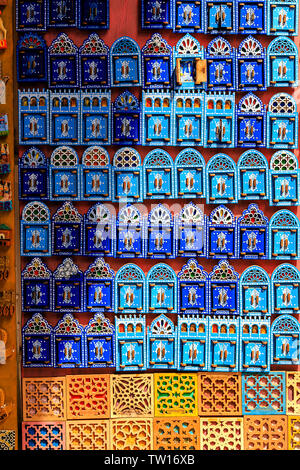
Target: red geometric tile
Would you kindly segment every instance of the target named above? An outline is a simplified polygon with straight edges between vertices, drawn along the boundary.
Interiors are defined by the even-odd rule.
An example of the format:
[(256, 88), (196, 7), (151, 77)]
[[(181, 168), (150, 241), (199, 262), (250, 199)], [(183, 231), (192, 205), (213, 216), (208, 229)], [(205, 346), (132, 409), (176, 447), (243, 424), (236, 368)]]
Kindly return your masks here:
[(67, 384), (66, 388), (67, 392), (67, 420), (78, 419), (101, 419), (109, 417), (110, 409), (110, 382), (109, 375), (70, 375), (66, 376)]

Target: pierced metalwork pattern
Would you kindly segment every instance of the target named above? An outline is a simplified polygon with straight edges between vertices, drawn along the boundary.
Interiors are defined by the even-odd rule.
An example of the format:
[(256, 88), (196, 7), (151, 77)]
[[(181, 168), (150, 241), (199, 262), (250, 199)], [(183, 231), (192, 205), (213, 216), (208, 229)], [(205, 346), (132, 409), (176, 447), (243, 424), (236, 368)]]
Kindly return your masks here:
[(23, 279), (37, 278), (44, 279), (50, 279), (51, 277), (51, 272), (47, 267), (42, 261), (40, 258), (33, 258), (31, 262), (27, 264), (25, 268), (22, 272), (22, 275)]
[(61, 146), (63, 147), (58, 147), (52, 154), (50, 160), (51, 165), (57, 167), (70, 167), (72, 166), (77, 167), (78, 165), (78, 157), (76, 152), (71, 148), (67, 146)]
[(40, 202), (34, 201), (29, 203), (24, 207), (24, 208), (22, 212), (22, 221), (27, 222), (48, 222), (50, 219), (50, 212), (47, 206)]
[(274, 171), (293, 171), (297, 169), (298, 167), (298, 163), (296, 158), (294, 154), (288, 151), (282, 150), (280, 150), (273, 155), (270, 161), (270, 169)]
[(135, 150), (131, 148), (127, 147), (126, 147), (119, 150), (115, 153), (113, 161), (113, 165), (117, 168), (136, 168), (140, 166), (141, 162), (139, 153)]
[(110, 161), (109, 155), (107, 151), (101, 147), (97, 146), (92, 146), (87, 148), (84, 153), (82, 157), (82, 165), (87, 166), (92, 168), (99, 167), (105, 167), (109, 165)]

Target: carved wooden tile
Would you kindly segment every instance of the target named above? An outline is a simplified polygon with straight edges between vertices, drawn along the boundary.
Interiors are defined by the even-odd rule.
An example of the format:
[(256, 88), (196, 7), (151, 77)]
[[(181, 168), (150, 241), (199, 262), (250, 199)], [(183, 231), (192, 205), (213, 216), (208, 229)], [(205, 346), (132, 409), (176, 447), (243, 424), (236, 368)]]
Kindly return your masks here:
[(109, 420), (78, 420), (74, 421), (66, 421), (66, 444), (67, 450), (109, 450)]
[(300, 416), (288, 416), (288, 449), (291, 450), (300, 450)]
[(186, 417), (184, 418), (154, 418), (153, 425), (153, 437), (154, 443), (153, 450), (200, 450), (200, 422), (199, 418), (192, 418)]
[(201, 416), (223, 416), (227, 415), (229, 416), (242, 415), (241, 396), (241, 376), (237, 373), (202, 373), (198, 375), (198, 392), (199, 414)]
[(66, 389), (67, 397), (67, 419), (91, 419), (108, 418), (110, 409), (109, 384), (109, 375), (69, 375), (66, 377), (67, 383)]
[(260, 416), (244, 416), (244, 450), (287, 450), (287, 416)]
[(110, 428), (111, 450), (149, 450), (153, 449), (152, 440), (152, 418), (120, 418), (110, 420)]
[(300, 415), (300, 372), (286, 372), (286, 415)]
[(243, 450), (243, 418), (231, 418), (204, 418), (200, 419), (200, 450)]
[(22, 450), (65, 450), (65, 422), (22, 422)]
[(44, 378), (24, 378), (22, 384), (23, 382), (23, 419), (27, 421), (52, 421), (50, 420), (60, 421), (66, 419), (66, 406), (65, 383), (65, 377), (46, 377)]
[(198, 411), (197, 400), (197, 374), (190, 373), (190, 374), (159, 374), (154, 374), (155, 392), (154, 391), (155, 400), (155, 416), (197, 416)]
[(138, 416), (147, 417), (152, 417), (154, 412), (153, 393), (153, 374), (147, 374), (134, 375), (128, 374), (123, 374), (121, 375), (111, 375), (110, 379), (111, 383), (110, 391), (111, 403), (111, 417), (140, 417)]

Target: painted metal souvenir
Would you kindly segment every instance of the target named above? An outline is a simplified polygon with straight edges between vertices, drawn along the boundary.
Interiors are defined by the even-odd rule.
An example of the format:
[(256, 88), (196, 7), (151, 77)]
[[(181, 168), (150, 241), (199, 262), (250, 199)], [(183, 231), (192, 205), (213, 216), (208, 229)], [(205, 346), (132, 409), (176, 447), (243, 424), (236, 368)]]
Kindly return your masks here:
[(64, 33), (60, 33), (52, 42), (48, 50), (48, 83), (49, 87), (53, 88), (70, 87), (74, 88), (78, 87), (79, 83), (78, 70), (79, 66), (78, 53), (78, 48), (68, 36)]
[(19, 145), (28, 145), (45, 144), (49, 143), (49, 124), (48, 91), (37, 91), (33, 90), (29, 91), (19, 91), (18, 93), (19, 101)]
[[(206, 314), (208, 311), (208, 275), (206, 271), (204, 271), (203, 267), (199, 265), (196, 259), (189, 259), (186, 265), (184, 265), (178, 275), (178, 314)], [(178, 332), (180, 336), (180, 328)], [(196, 330), (193, 334), (197, 334)]]
[(6, 85), (9, 80), (9, 77), (7, 76), (3, 76), (2, 73), (2, 63), (0, 60), (0, 105), (2, 104), (6, 104)]
[[(109, 48), (100, 37), (96, 33), (92, 33), (83, 43), (79, 50), (80, 80), (80, 84), (81, 88), (105, 88), (110, 86), (109, 59)], [(81, 3), (86, 4), (86, 0)]]
[(171, 87), (172, 61), (172, 49), (159, 33), (154, 33), (142, 49), (142, 68), (143, 88), (162, 88), (166, 89)]
[(296, 156), (291, 152), (283, 150), (278, 150), (272, 157), (270, 161), (270, 205), (282, 206), (289, 206), (287, 205), (295, 206), (299, 205), (299, 175), (298, 162)]
[(250, 204), (248, 208), (244, 210), (241, 217), (239, 217), (237, 222), (238, 226), (238, 257), (244, 259), (268, 259), (268, 220), (256, 204)]
[(68, 28), (69, 27), (77, 27), (78, 9), (78, 2), (75, 0), (48, 0), (48, 8), (47, 27), (55, 27), (57, 28), (62, 27)]
[(237, 164), (238, 176), (238, 200), (246, 200), (269, 199), (268, 163), (268, 162), (262, 153), (256, 150), (248, 150), (240, 156)]
[(206, 168), (206, 182), (207, 186), (206, 195), (206, 200), (207, 204), (232, 203), (237, 203), (237, 172), (236, 165), (232, 158), (222, 153), (213, 156), (207, 163)]
[(53, 329), (40, 313), (36, 313), (27, 321), (22, 330), (22, 356), (23, 360), (22, 363), (23, 367), (54, 367), (53, 356)]
[(258, 316), (251, 318), (241, 318), (240, 323), (240, 372), (262, 372), (266, 373), (270, 371), (270, 364), (271, 360), (270, 355), (270, 349), (271, 337), (270, 333), (271, 327), (269, 318)]
[(187, 32), (204, 33), (204, 24), (205, 20), (204, 13), (204, 2), (195, 0), (173, 0), (173, 23), (174, 21), (173, 30), (175, 32), (181, 32), (179, 33)]
[(100, 311), (109, 312), (113, 311), (113, 294), (114, 272), (106, 262), (101, 258), (97, 258), (94, 263), (91, 264), (84, 274), (84, 310), (90, 312), (98, 312)]
[(140, 144), (141, 132), (140, 125), (141, 127), (141, 119), (140, 112), (141, 114), (140, 103), (136, 97), (128, 91), (124, 91), (121, 95), (118, 96), (114, 102), (113, 107), (112, 125), (113, 129), (113, 144), (122, 145), (136, 145)]
[(142, 145), (156, 145), (161, 146), (172, 145), (172, 137), (173, 133), (172, 124), (173, 101), (171, 92), (168, 91), (152, 90), (143, 91), (142, 98)]
[(205, 33), (211, 33), (215, 34), (220, 33), (236, 33), (236, 1), (231, 1), (227, 2), (223, 0), (205, 0), (204, 10), (206, 15), (206, 22)]
[(47, 312), (52, 310), (52, 273), (40, 258), (33, 258), (26, 266), (22, 272), (21, 278), (22, 280), (22, 310), (27, 312), (42, 311)]
[(237, 0), (237, 6), (236, 6), (238, 18), (237, 19), (237, 32), (241, 34), (265, 34), (267, 26), (267, 10), (267, 0)]
[(85, 199), (91, 201), (102, 201), (111, 199), (111, 171), (110, 158), (108, 152), (103, 148), (99, 146), (89, 146), (83, 154), (81, 168), (81, 199)]
[(71, 202), (65, 202), (55, 213), (52, 218), (52, 254), (61, 256), (72, 255), (82, 255), (82, 240), (83, 230), (82, 217)]
[(44, 154), (37, 147), (32, 147), (24, 152), (19, 162), (19, 199), (31, 200), (40, 199), (48, 199), (48, 162)]
[(128, 258), (145, 257), (144, 248), (144, 219), (138, 209), (133, 205), (126, 205), (119, 210), (116, 223), (116, 256), (122, 258)]
[(175, 160), (175, 191), (174, 198), (204, 198), (206, 189), (205, 180), (205, 161), (202, 155), (194, 148), (184, 148), (177, 156)]
[(111, 82), (111, 87), (124, 87), (141, 86), (141, 52), (139, 46), (136, 41), (127, 36), (123, 36), (115, 41), (112, 45), (110, 51), (110, 60)]
[(2, 175), (10, 173), (10, 158), (9, 147), (8, 143), (1, 143), (0, 146), (0, 175)]
[(0, 50), (7, 49), (7, 30), (4, 25), (1, 15), (2, 15), (2, 11), (0, 11)]
[(232, 48), (229, 42), (225, 38), (217, 37), (208, 44), (205, 55), (207, 62), (207, 90), (235, 90), (235, 85), (236, 81), (235, 76), (236, 60), (235, 55), (235, 48)]
[(204, 98), (204, 111), (205, 115), (204, 126), (204, 148), (223, 147), (234, 147), (235, 125), (235, 94), (233, 93), (219, 92), (211, 93), (206, 94)]
[(45, 41), (41, 37), (34, 33), (27, 33), (18, 40), (17, 47), (17, 76), (18, 82), (22, 82), (47, 81), (47, 50)]
[(90, 208), (84, 217), (84, 254), (90, 256), (114, 256), (115, 231), (115, 219), (109, 208), (102, 204), (98, 203)]
[(236, 77), (237, 81), (236, 88), (240, 91), (245, 91), (266, 90), (267, 79), (266, 52), (261, 43), (257, 39), (252, 36), (247, 36), (240, 44), (238, 48), (237, 60), (236, 62), (237, 66)]
[(145, 276), (141, 268), (134, 264), (126, 264), (120, 268), (116, 274), (115, 280), (114, 296), (115, 294), (114, 308), (116, 313), (145, 313)]
[(298, 51), (296, 45), (290, 38), (284, 37), (279, 37), (272, 40), (267, 49), (267, 62), (268, 60), (267, 70), (268, 74), (267, 81), (268, 86), (283, 87), (283, 86), (290, 87), (297, 87), (298, 83)]
[(253, 265), (245, 270), (242, 274), (239, 281), (240, 295), (240, 313), (247, 316), (260, 315), (260, 316), (271, 315), (270, 288), (270, 279), (268, 274), (263, 268)]
[(199, 205), (196, 205), (191, 202), (185, 205), (175, 219), (175, 223), (176, 229), (175, 233), (176, 243), (176, 252), (177, 256), (188, 257), (192, 256), (199, 257), (205, 256), (206, 242), (206, 229), (205, 216)]
[(21, 256), (51, 256), (51, 235), (50, 212), (48, 208), (44, 203), (37, 201), (32, 201), (25, 206), (22, 212), (21, 229)]
[(270, 100), (268, 105), (267, 120), (267, 148), (293, 149), (298, 147), (298, 122), (297, 105), (295, 99), (290, 95), (286, 93), (280, 93), (273, 96)]
[(10, 227), (5, 224), (0, 224), (0, 248), (5, 248), (11, 246), (12, 236), (12, 232), (10, 228)]
[(114, 327), (108, 319), (103, 314), (98, 312), (93, 316), (84, 330), (85, 367), (95, 368), (102, 367), (115, 367), (115, 331)]
[(239, 369), (239, 345), (240, 341), (239, 326), (239, 318), (226, 316), (216, 317), (209, 317), (209, 344), (208, 349), (209, 353), (209, 370), (219, 372), (237, 372)]
[(295, 266), (286, 263), (278, 266), (273, 272), (271, 279), (271, 297), (272, 307), (271, 314), (275, 313), (281, 315), (294, 314), (298, 314), (300, 309), (300, 275), (299, 271)]
[(178, 370), (185, 371), (185, 370), (192, 371), (205, 371), (208, 367), (208, 317), (196, 315), (182, 315), (178, 317), (178, 327), (177, 364)]
[(79, 29), (109, 29), (109, 0), (80, 0), (78, 6), (79, 10), (78, 15), (79, 15), (78, 24)]
[(71, 258), (64, 258), (63, 262), (59, 265), (53, 273), (53, 312), (79, 312), (83, 310), (83, 275), (76, 264), (75, 265)]
[(146, 256), (155, 259), (168, 258), (172, 258), (175, 256), (174, 237), (174, 228), (172, 215), (169, 209), (161, 204), (157, 204), (150, 212), (148, 216), (148, 224), (146, 228), (146, 235), (145, 239), (146, 249)]
[(113, 160), (112, 172), (113, 184), (113, 202), (142, 202), (143, 198), (143, 176), (141, 164), (141, 159), (139, 153), (134, 149), (129, 147), (125, 147), (118, 150), (115, 154)]
[(12, 184), (10, 181), (4, 180), (0, 180), (0, 211), (8, 211), (12, 210)]
[(141, 8), (142, 28), (153, 29), (168, 28), (172, 28), (172, 6), (173, 0), (141, 0)]
[(179, 40), (173, 50), (173, 66), (175, 67), (174, 74), (174, 86), (178, 89), (186, 89), (190, 90), (197, 89), (204, 89), (207, 78), (206, 75), (206, 62), (204, 59), (204, 48), (194, 37), (189, 34), (187, 34)]
[(50, 92), (50, 144), (55, 145), (60, 145), (64, 144), (69, 145), (79, 145), (80, 143), (81, 122), (80, 105), (80, 93), (64, 92)]
[(50, 200), (55, 201), (78, 200), (80, 199), (80, 190), (79, 169), (78, 154), (70, 147), (66, 146), (62, 146), (56, 148), (52, 153), (50, 159), (49, 175), (50, 185)]
[(8, 118), (8, 114), (6, 113), (1, 113), (0, 116), (0, 137), (3, 137), (8, 135), (9, 133)]
[(16, 31), (37, 31), (41, 32), (46, 31), (46, 18), (47, 4), (46, 0), (16, 0)]
[(84, 329), (74, 317), (72, 314), (65, 314), (53, 330), (54, 334), (54, 361), (55, 367), (64, 368), (71, 368), (84, 367), (84, 358), (83, 337)]
[(93, 144), (110, 145), (111, 141), (111, 128), (110, 124), (111, 120), (111, 95), (110, 91), (96, 90), (97, 91), (81, 92), (81, 110), (82, 116), (81, 121), (82, 125), (81, 132), (82, 145)]
[(267, 0), (267, 4), (268, 28), (267, 34), (272, 35), (277, 35), (298, 36), (298, 18), (299, 14), (298, 1), (296, 0)]
[(271, 350), (272, 364), (278, 365), (285, 364), (296, 365), (300, 364), (300, 354), (299, 350), (300, 332), (300, 325), (297, 319), (288, 315), (284, 315), (276, 318), (272, 324), (272, 329), (271, 333), (272, 337), (272, 343)]
[(176, 349), (177, 337), (177, 328), (169, 318), (162, 314), (154, 319), (148, 329), (147, 337), (148, 353), (147, 369), (167, 369), (169, 370), (177, 369), (177, 353)]
[(221, 260), (213, 269), (209, 276), (209, 311), (214, 315), (218, 314), (225, 315), (239, 315), (239, 298), (238, 287), (239, 275), (229, 264), (227, 260)]
[(10, 258), (7, 256), (0, 256), (0, 280), (7, 280), (10, 270)]
[(295, 214), (288, 210), (279, 210), (271, 217), (269, 225), (269, 253), (270, 259), (284, 260), (285, 259), (299, 259), (300, 255), (299, 240), (299, 228), (300, 230), (299, 220)]
[(146, 303), (146, 312), (155, 313), (177, 313), (177, 279), (174, 270), (169, 266), (163, 263), (161, 263), (153, 266), (148, 272), (146, 280), (147, 284)]
[(174, 93), (173, 131), (173, 146), (188, 146), (186, 145), (198, 146), (203, 145), (203, 139), (204, 121), (203, 116), (204, 112), (203, 110), (204, 96), (203, 92), (193, 91), (188, 92), (183, 90)]
[(146, 343), (146, 317), (142, 315), (121, 315), (115, 318), (116, 340), (116, 371), (137, 371), (146, 370), (147, 366), (146, 359), (147, 354)]
[(168, 199), (174, 197), (174, 180), (173, 161), (169, 154), (164, 149), (156, 149), (149, 152), (146, 156), (143, 162), (143, 176), (144, 190), (143, 199), (162, 199), (160, 198)]
[(239, 101), (236, 112), (237, 124), (236, 143), (237, 147), (265, 147), (266, 129), (266, 107), (259, 98), (252, 93), (249, 93)]
[(223, 258), (233, 258), (237, 257), (236, 228), (236, 219), (231, 211), (222, 204), (211, 212), (207, 225), (207, 256), (214, 259)]

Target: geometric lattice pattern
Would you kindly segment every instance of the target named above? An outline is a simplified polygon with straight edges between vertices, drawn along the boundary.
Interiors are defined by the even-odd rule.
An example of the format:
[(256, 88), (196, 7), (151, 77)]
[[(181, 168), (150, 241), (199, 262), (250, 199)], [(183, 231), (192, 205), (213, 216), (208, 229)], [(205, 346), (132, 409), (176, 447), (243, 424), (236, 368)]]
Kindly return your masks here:
[(66, 446), (67, 450), (109, 450), (109, 420), (78, 420), (76, 421), (67, 421), (66, 426)]
[(110, 420), (111, 450), (152, 450), (152, 418), (120, 418)]
[(206, 374), (202, 373), (198, 375), (198, 390), (199, 416), (215, 416), (224, 415), (233, 416), (242, 414), (241, 387), (241, 375), (237, 373), (227, 374), (218, 374), (220, 373)]
[(258, 416), (244, 416), (244, 450), (287, 450), (287, 416)]
[(246, 374), (242, 376), (242, 392), (243, 414), (267, 415), (270, 414), (285, 414), (286, 405), (285, 400), (285, 373), (281, 372), (272, 372), (269, 374), (256, 374), (250, 375)]
[(200, 450), (200, 422), (199, 418), (194, 418), (186, 417), (184, 418), (154, 418), (153, 427), (153, 450)]
[(200, 419), (200, 438), (201, 442), (200, 446), (200, 450), (243, 450), (243, 418), (223, 418), (204, 418)]
[(287, 372), (286, 375), (286, 415), (300, 415), (300, 372)]
[(22, 433), (23, 437), (22, 442), (22, 450), (65, 450), (65, 422), (22, 422)]
[(110, 375), (111, 387), (110, 395), (111, 399), (111, 417), (137, 417), (141, 416), (146, 417), (152, 417), (154, 412), (153, 395), (153, 375), (149, 374), (129, 375), (131, 374), (123, 374), (119, 375)]
[(155, 390), (154, 394), (155, 398), (155, 416), (159, 417), (162, 416), (197, 416), (198, 412), (197, 403), (197, 374), (190, 373), (192, 374), (155, 374)]
[(15, 431), (9, 430), (0, 430), (0, 451), (3, 450), (15, 450)]
[(300, 416), (288, 416), (288, 450), (300, 450)]
[(65, 384), (65, 377), (51, 377), (47, 378), (23, 378), (23, 421), (58, 421), (66, 419), (66, 407)]
[(97, 419), (108, 418), (110, 409), (109, 402), (109, 375), (67, 375), (67, 417), (69, 419)]

